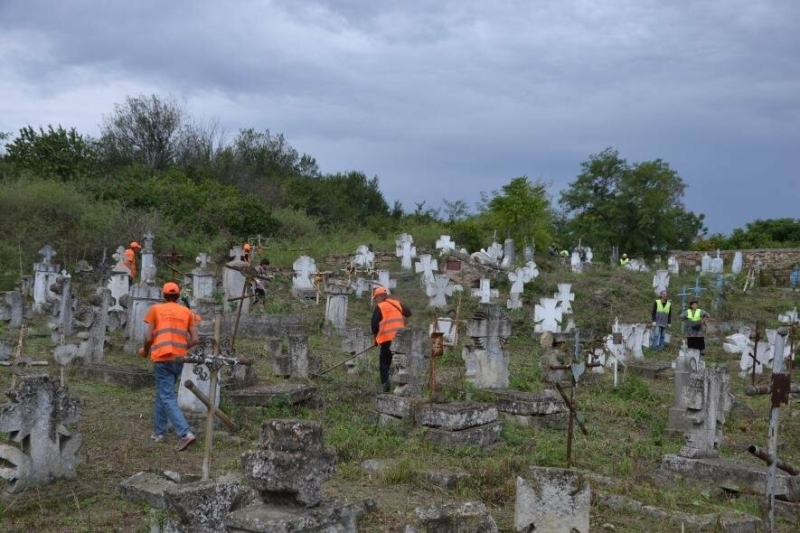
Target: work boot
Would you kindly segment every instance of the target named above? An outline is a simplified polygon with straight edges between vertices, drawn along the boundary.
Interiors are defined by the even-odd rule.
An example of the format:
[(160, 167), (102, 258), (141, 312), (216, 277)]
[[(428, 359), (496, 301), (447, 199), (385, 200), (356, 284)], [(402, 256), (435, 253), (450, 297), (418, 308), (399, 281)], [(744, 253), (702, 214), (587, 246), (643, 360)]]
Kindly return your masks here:
[(386, 382), (381, 384), (381, 388), (383, 393), (390, 393), (390, 383), (388, 382)]

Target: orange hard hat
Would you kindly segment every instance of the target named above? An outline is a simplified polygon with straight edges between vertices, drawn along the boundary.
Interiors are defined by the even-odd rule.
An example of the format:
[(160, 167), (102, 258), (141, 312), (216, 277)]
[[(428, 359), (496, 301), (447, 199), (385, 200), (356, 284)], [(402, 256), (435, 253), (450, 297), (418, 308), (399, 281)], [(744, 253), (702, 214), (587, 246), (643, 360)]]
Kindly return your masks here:
[(382, 286), (379, 286), (374, 289), (373, 294), (373, 299), (380, 295), (387, 295), (388, 293), (386, 288)]
[(168, 282), (163, 285), (162, 292), (164, 294), (180, 294), (180, 288), (177, 283), (172, 282)]
[(135, 248), (140, 249), (141, 247), (138, 242), (134, 241), (130, 243), (130, 248)]

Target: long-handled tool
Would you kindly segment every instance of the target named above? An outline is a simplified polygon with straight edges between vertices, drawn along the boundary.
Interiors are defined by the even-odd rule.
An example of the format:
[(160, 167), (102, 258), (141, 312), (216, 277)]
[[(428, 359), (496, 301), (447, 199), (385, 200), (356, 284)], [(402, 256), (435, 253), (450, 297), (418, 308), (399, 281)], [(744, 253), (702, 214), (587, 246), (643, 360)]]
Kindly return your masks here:
[(348, 362), (356, 358), (365, 353), (371, 349), (377, 346), (377, 344), (374, 344), (356, 354), (325, 370), (317, 374), (312, 374), (315, 376), (321, 376), (334, 369), (339, 367)]

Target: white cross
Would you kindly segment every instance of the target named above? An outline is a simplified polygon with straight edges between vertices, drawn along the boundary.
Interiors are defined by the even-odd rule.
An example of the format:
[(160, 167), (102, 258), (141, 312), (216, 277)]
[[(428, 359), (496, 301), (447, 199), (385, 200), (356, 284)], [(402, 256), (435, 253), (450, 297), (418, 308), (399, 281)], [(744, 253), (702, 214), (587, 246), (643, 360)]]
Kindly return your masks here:
[(491, 303), (491, 298), (495, 298), (499, 297), (499, 291), (496, 289), (491, 289), (490, 284), (490, 280), (486, 278), (481, 278), (480, 283), (480, 288), (472, 290), (472, 296), (480, 299), (481, 303)]
[(429, 307), (443, 308), (447, 306), (446, 296), (451, 296), (456, 291), (462, 291), (461, 285), (451, 284), (449, 276), (442, 274), (437, 274), (431, 282), (426, 283), (426, 293), (430, 298), (429, 303)]
[(443, 235), (435, 242), (435, 248), (439, 251), (440, 255), (448, 253), (455, 250), (456, 246), (449, 235)]
[(48, 244), (44, 246), (40, 251), (39, 249), (39, 255), (41, 255), (45, 264), (50, 264), (52, 257), (57, 255), (55, 250)]
[(593, 253), (591, 249), (592, 248), (586, 247), (585, 249), (585, 253), (586, 263), (592, 263), (593, 257)]
[(357, 299), (361, 299), (364, 292), (370, 290), (371, 286), (371, 282), (363, 278), (357, 278), (356, 281), (351, 283), (351, 287), (355, 292)]
[(558, 288), (559, 292), (554, 294), (554, 296), (563, 314), (572, 314), (571, 302), (575, 300), (575, 294), (571, 294), (571, 284), (562, 283), (564, 284), (558, 284)]
[(494, 241), (486, 252), (492, 259), (495, 263), (499, 264), (503, 256), (503, 249), (502, 245)]
[(391, 293), (392, 288), (396, 287), (396, 280), (390, 278), (390, 272), (387, 270), (377, 270), (378, 278), (378, 284), (375, 286), (381, 286), (387, 289), (387, 293)]
[(535, 332), (540, 333), (547, 331), (555, 333), (559, 331), (559, 325), (563, 319), (562, 310), (558, 305), (557, 299), (541, 298), (540, 303), (535, 306), (534, 312)]
[(582, 264), (579, 251), (573, 251), (571, 258), (571, 266), (572, 272), (577, 273), (582, 272)]
[(233, 261), (240, 261), (244, 254), (243, 249), (241, 245), (234, 245), (229, 252), (229, 256), (231, 257)]
[(411, 270), (412, 266), (411, 259), (417, 256), (416, 252), (416, 248), (413, 244), (413, 237), (404, 233), (396, 239), (396, 256), (401, 258), (401, 266), (403, 270)]
[(302, 289), (313, 289), (314, 287), (311, 277), (318, 272), (314, 259), (308, 256), (302, 255), (293, 264), (293, 269), (297, 275), (293, 279), (293, 284), (295, 288)]
[(437, 260), (432, 258), (431, 254), (424, 254), (420, 256), (420, 261), (415, 264), (415, 273), (423, 273), (423, 285), (434, 282), (434, 276), (433, 271), (438, 270), (438, 265)]
[(670, 280), (669, 275), (669, 270), (658, 270), (654, 276), (652, 284), (653, 284), (655, 294), (660, 295), (664, 291), (668, 289)]
[(208, 261), (209, 259), (207, 254), (205, 253), (200, 253), (196, 258), (196, 263), (199, 264), (201, 269), (205, 269), (208, 268)]
[(359, 245), (356, 251), (356, 255), (354, 262), (356, 268), (366, 269), (371, 271), (374, 267), (374, 252), (371, 251), (367, 245)]
[(117, 262), (117, 266), (121, 264), (125, 258), (125, 249), (123, 246), (119, 246), (116, 251), (116, 253), (112, 255), (112, 258)]

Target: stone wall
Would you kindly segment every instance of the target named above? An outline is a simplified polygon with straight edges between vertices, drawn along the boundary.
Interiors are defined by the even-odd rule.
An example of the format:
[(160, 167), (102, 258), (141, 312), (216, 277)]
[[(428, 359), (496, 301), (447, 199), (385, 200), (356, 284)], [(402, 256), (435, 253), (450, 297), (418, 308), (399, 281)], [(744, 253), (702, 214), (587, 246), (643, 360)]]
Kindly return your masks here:
[[(760, 258), (762, 271), (761, 284), (769, 284), (788, 285), (789, 275), (794, 267), (800, 263), (800, 248), (792, 249), (759, 249), (741, 250), (743, 262), (742, 270), (745, 274), (750, 268), (755, 268)], [(701, 266), (702, 258), (705, 252), (701, 251), (672, 251), (668, 253), (676, 258), (682, 272), (693, 272)], [(720, 256), (724, 261), (724, 272), (730, 272), (733, 257), (737, 250), (720, 250)], [(715, 258), (717, 251), (707, 252), (710, 257)]]

